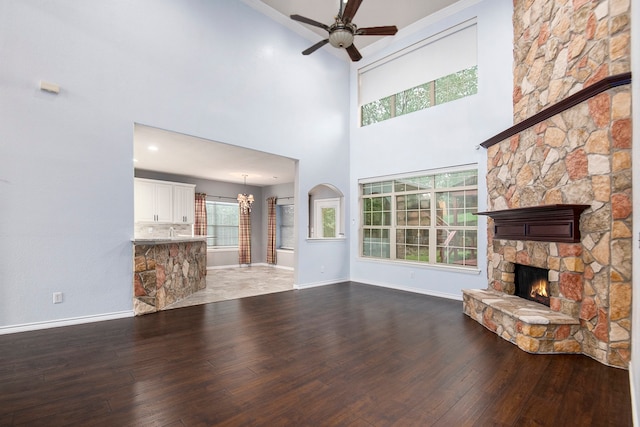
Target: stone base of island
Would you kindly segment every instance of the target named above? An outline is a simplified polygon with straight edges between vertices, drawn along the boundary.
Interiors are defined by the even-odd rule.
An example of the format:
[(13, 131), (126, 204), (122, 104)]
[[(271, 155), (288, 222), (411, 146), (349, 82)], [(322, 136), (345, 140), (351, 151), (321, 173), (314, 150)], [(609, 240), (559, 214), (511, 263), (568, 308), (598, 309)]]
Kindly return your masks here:
[(167, 306), (188, 296), (206, 287), (206, 242), (204, 237), (159, 239), (133, 239), (134, 251), (133, 306), (135, 315), (147, 314), (162, 310)]

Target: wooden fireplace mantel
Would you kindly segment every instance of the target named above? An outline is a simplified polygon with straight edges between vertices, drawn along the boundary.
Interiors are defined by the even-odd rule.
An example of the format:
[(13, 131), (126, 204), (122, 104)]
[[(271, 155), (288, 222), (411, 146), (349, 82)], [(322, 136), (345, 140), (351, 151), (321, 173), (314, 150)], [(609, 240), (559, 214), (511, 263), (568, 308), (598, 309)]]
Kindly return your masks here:
[(590, 205), (562, 204), (554, 204), (494, 211), (479, 212), (476, 214), (490, 216), (494, 221), (494, 238), (510, 240), (525, 240), (576, 243), (580, 241), (579, 219), (583, 211), (590, 207)]

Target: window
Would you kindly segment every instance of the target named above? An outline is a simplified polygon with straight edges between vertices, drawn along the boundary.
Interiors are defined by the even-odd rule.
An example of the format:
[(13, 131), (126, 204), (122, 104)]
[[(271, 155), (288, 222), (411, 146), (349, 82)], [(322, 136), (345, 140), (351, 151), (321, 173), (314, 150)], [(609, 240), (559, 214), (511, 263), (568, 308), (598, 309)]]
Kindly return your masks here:
[(475, 214), (478, 206), (477, 185), (477, 170), (462, 169), (417, 176), (403, 177), (381, 181), (361, 183), (361, 256), (366, 257), (444, 265), (452, 265), (470, 267), (477, 266), (477, 218)]
[(277, 205), (276, 216), (277, 231), (276, 238), (276, 247), (282, 249), (288, 249), (293, 250), (295, 246), (294, 229), (294, 205), (291, 204), (287, 205)]
[(454, 27), (377, 62), (362, 68), (359, 73), (359, 98), (361, 127), (448, 102), (477, 93), (478, 89), (477, 46), (476, 24), (473, 20)]
[(336, 198), (329, 199), (321, 199), (315, 200), (314, 204), (315, 214), (314, 213), (315, 224), (314, 228), (315, 232), (315, 237), (320, 238), (334, 238), (338, 237), (338, 230), (340, 229), (339, 216), (340, 199)]
[(238, 247), (238, 241), (239, 209), (237, 203), (230, 203), (206, 201), (207, 223), (207, 247)]
[(470, 68), (454, 73), (404, 91), (361, 106), (361, 126), (366, 126), (406, 114), (448, 102), (477, 93), (477, 65)]
[(326, 183), (317, 185), (310, 190), (308, 194), (309, 198), (309, 218), (308, 237), (312, 239), (343, 239), (345, 236), (344, 223), (345, 225), (344, 212), (344, 195), (338, 188), (331, 184)]

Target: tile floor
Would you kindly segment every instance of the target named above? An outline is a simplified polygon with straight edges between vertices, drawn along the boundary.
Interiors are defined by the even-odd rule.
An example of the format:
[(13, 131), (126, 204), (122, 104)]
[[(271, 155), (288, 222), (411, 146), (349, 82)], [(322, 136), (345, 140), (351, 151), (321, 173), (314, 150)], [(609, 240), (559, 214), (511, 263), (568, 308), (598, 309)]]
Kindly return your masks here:
[(206, 288), (191, 295), (184, 299), (167, 306), (164, 310), (221, 301), (284, 291), (293, 290), (294, 280), (294, 271), (270, 266), (250, 266), (208, 270), (206, 280)]

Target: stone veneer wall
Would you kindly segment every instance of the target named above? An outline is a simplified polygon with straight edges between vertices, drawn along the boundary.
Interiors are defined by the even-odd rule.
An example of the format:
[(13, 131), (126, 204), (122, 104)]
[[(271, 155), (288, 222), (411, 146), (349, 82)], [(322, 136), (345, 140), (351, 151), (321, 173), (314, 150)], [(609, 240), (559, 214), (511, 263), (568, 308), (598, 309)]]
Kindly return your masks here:
[(605, 77), (630, 71), (630, 0), (514, 0), (514, 13), (513, 17), (514, 33), (514, 123), (519, 122), (552, 105), (583, 88), (601, 80)]
[(206, 242), (180, 242), (163, 244), (143, 245), (134, 245), (134, 313), (138, 315), (163, 310), (166, 306), (184, 298), (206, 287)]
[[(631, 96), (630, 86), (622, 86), (605, 92), (488, 149), (488, 211), (551, 204), (590, 204), (581, 217), (582, 238), (580, 244), (566, 244), (494, 240), (491, 233), (493, 223), (489, 219), (489, 286), (497, 291), (509, 293), (513, 291), (513, 262), (550, 268), (551, 309), (580, 319), (581, 328), (574, 336), (582, 346), (582, 352), (606, 364), (627, 368), (630, 357), (631, 313)], [(514, 121), (518, 122), (608, 76), (630, 71), (630, 0), (589, 1), (585, 0), (514, 0)]]

